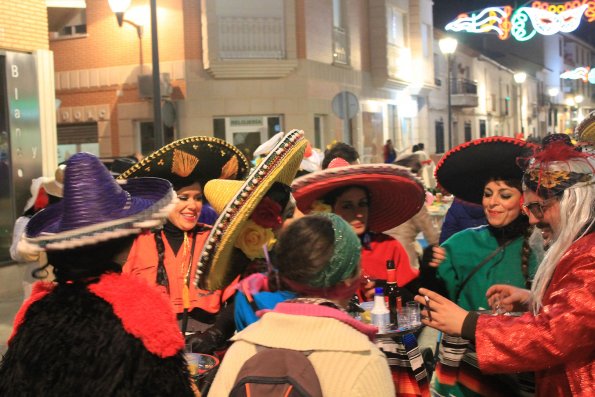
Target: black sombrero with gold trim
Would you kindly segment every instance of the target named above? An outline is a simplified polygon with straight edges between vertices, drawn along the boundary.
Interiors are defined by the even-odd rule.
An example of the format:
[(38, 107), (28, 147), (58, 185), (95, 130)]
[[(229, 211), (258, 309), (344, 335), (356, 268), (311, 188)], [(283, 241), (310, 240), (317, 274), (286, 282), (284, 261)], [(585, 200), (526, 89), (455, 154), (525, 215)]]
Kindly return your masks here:
[(492, 179), (505, 180), (521, 180), (523, 176), (523, 170), (519, 164), (519, 160), (528, 154), (535, 145), (515, 138), (498, 136), (477, 139), (464, 143), (453, 148), (444, 155), (436, 167), (435, 174), (438, 184), (444, 189), (458, 198), (471, 203), (481, 204), (486, 183)]
[(189, 185), (198, 181), (203, 187), (210, 179), (232, 179), (241, 180), (247, 175), (249, 168), (248, 161), (239, 149), (223, 140), (214, 137), (202, 136), (194, 136), (177, 140), (157, 150), (121, 174), (117, 179), (126, 179), (149, 176), (162, 178), (170, 181), (176, 190)]

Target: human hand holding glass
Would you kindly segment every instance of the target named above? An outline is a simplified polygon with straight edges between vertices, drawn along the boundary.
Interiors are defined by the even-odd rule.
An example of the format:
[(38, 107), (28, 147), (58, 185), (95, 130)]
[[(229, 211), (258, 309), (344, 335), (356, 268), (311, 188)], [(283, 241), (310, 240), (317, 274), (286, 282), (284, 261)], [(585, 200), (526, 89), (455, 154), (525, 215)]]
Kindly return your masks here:
[(486, 295), (490, 307), (498, 314), (506, 312), (516, 312), (527, 311), (529, 307), (531, 292), (528, 290), (516, 287), (511, 285), (501, 284), (497, 284), (492, 286), (487, 290)]

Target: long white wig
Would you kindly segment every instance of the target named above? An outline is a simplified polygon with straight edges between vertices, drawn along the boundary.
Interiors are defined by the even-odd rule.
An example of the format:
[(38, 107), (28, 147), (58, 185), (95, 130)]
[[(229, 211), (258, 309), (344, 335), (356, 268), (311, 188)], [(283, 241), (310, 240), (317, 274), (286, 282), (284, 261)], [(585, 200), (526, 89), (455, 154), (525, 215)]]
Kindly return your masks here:
[(543, 260), (539, 266), (532, 284), (532, 310), (536, 315), (542, 306), (543, 297), (558, 264), (565, 253), (572, 244), (593, 229), (595, 220), (595, 159), (593, 157), (585, 159), (566, 161), (566, 167), (570, 166), (573, 172), (592, 176), (588, 179), (581, 181), (565, 189), (559, 202), (560, 220), (560, 230), (554, 231), (553, 242), (545, 255)]

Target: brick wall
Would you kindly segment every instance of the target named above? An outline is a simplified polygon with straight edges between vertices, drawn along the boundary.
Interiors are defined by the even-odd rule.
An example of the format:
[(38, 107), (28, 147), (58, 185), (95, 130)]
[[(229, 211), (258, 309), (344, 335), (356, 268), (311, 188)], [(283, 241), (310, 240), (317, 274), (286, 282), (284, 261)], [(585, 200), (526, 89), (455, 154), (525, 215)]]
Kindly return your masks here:
[(5, 50), (30, 51), (49, 48), (48, 35), (48, 27), (47, 12), (45, 0), (26, 0), (10, 1), (2, 0), (0, 3), (0, 48)]
[[(51, 49), (55, 54), (55, 72), (139, 64), (141, 53), (136, 28), (125, 22), (122, 27), (118, 26), (116, 18), (106, 1), (87, 1), (86, 16), (88, 34), (84, 37), (51, 41)], [(158, 24), (159, 58), (161, 62), (184, 59), (184, 20), (182, 0), (170, 0), (158, 3)], [(136, 0), (124, 16), (125, 20), (130, 19), (137, 23), (144, 19), (145, 23), (142, 39), (142, 55), (144, 64), (151, 64), (151, 34), (149, 0)]]

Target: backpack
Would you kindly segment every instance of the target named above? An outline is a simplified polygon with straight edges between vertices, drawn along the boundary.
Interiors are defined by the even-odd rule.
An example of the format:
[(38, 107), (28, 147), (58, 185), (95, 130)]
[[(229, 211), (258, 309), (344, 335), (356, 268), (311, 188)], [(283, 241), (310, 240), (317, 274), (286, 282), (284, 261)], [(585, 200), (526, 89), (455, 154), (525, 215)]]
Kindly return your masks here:
[(260, 345), (256, 354), (246, 361), (240, 369), (233, 387), (229, 395), (231, 397), (242, 397), (249, 396), (253, 397), (266, 396), (301, 397), (323, 397), (319, 380), (308, 356), (311, 353), (281, 348), (268, 348)]

